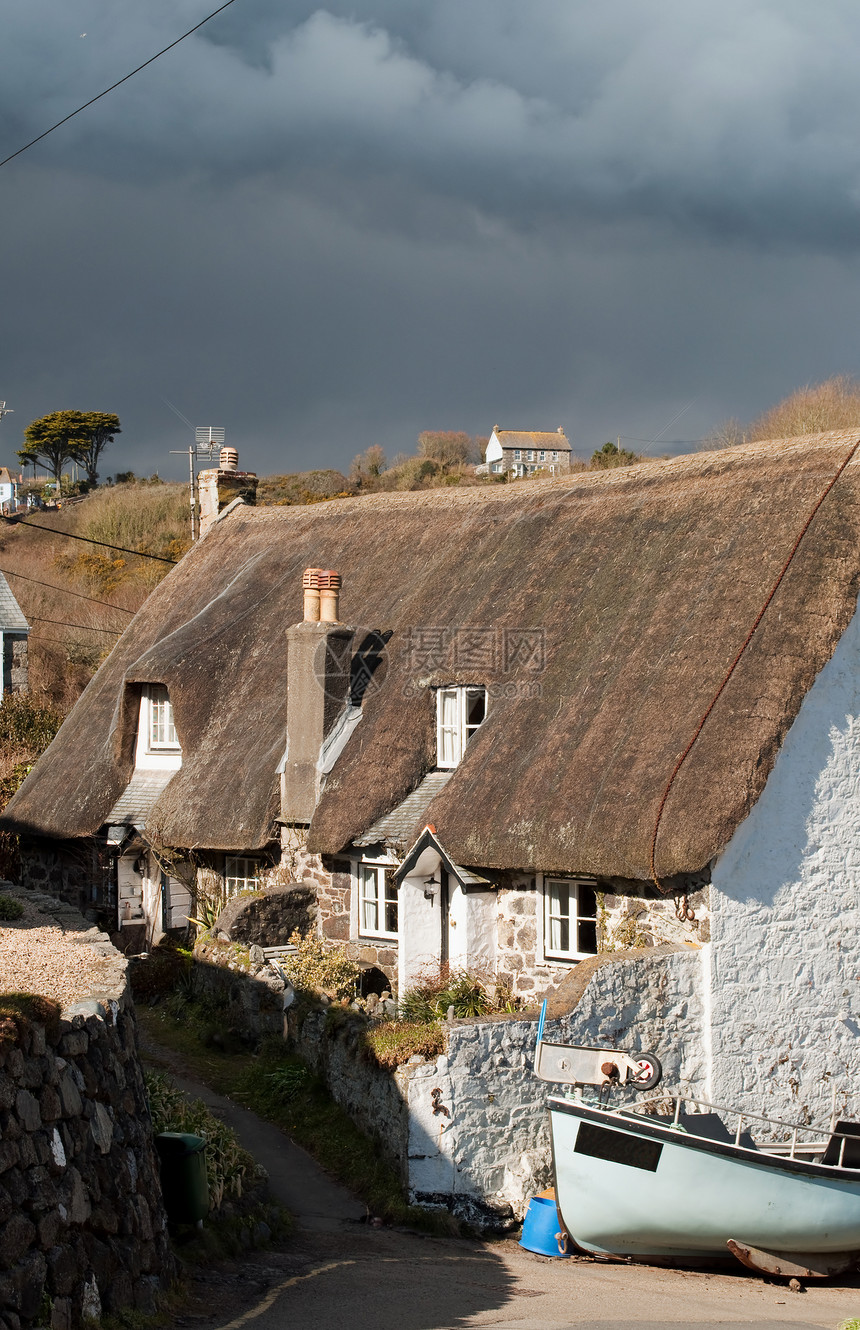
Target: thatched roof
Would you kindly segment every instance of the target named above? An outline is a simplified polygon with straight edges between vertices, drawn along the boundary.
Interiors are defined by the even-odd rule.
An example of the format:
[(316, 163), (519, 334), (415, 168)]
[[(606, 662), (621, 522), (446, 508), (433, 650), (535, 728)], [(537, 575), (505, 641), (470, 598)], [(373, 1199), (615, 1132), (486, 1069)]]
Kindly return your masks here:
[[(276, 770), (285, 745), (286, 627), (301, 618), (301, 572), (308, 565), (343, 573), (342, 620), (391, 632), (385, 680), (364, 694), (364, 715), (328, 779), (311, 828), (311, 847), (335, 854), (414, 791), (434, 762), (433, 684), (484, 683), (499, 694), (456, 771), (423, 813), (454, 860), (474, 867), (567, 870), (647, 879), (651, 836), (666, 781), (753, 622), (811, 508), (857, 436), (833, 433), (540, 482), (372, 496), (301, 507), (235, 510), (195, 547), (148, 599), (10, 806), (5, 825), (58, 837), (96, 832), (131, 777), (136, 681), (164, 682), (173, 700), (184, 762), (151, 813), (150, 830), (174, 845), (238, 850), (259, 847), (270, 838), (278, 811)], [(833, 488), (804, 540), (768, 612), (672, 789), (661, 824), (656, 861), (661, 875), (700, 870), (722, 848), (758, 797), (800, 703), (854, 613), (860, 573), (860, 456)], [(545, 632), (545, 669), (535, 675), (522, 665), (506, 674), (475, 651), (504, 645), (499, 633), (537, 628)], [(469, 643), (474, 663), (422, 661), (415, 629), (488, 629)]]

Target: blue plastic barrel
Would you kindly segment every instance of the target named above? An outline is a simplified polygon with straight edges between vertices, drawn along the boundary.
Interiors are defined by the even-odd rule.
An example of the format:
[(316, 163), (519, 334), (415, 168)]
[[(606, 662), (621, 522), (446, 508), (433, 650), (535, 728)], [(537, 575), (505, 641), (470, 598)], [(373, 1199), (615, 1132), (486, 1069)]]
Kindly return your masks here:
[(567, 1258), (570, 1254), (567, 1249), (566, 1235), (563, 1235), (556, 1205), (554, 1199), (543, 1197), (533, 1197), (530, 1201), (523, 1224), (522, 1234), (519, 1245), (527, 1250), (549, 1257)]

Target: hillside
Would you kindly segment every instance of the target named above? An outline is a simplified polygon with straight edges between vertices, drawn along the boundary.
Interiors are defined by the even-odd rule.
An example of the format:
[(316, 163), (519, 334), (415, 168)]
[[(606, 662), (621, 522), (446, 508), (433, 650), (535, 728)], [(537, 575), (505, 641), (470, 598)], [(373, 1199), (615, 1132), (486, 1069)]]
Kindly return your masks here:
[(187, 488), (180, 484), (127, 484), (100, 489), (58, 511), (35, 511), (22, 523), (0, 524), (0, 567), (31, 626), (30, 645), (30, 690), (35, 702), (67, 712), (133, 615), (172, 565), (74, 540), (76, 536), (172, 559), (180, 558), (189, 545)]

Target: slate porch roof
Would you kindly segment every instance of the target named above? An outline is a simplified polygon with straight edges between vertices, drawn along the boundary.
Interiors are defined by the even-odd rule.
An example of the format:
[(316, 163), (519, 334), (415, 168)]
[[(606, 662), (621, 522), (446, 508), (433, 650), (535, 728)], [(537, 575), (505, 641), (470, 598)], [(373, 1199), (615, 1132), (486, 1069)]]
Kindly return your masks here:
[(354, 845), (364, 847), (383, 842), (406, 849), (415, 838), (416, 832), (430, 803), (443, 789), (453, 773), (449, 770), (430, 772), (416, 788), (398, 805), (373, 823), (364, 834), (354, 840)]
[(19, 606), (5, 577), (0, 573), (0, 631), (21, 632), (29, 632), (30, 627)]

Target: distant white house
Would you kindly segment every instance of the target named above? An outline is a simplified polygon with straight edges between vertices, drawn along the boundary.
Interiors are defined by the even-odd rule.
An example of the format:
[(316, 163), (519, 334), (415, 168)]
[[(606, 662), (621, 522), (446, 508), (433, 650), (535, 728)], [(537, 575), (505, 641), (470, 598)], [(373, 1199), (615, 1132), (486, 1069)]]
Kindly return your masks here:
[(506, 474), (521, 477), (539, 472), (556, 475), (571, 471), (571, 447), (561, 426), (554, 432), (542, 432), (501, 430), (497, 424), (493, 429), (485, 453), (486, 473), (499, 475)]
[(18, 483), (16, 478), (12, 476), (7, 467), (0, 467), (0, 511), (6, 512), (11, 511), (17, 506), (17, 493)]

